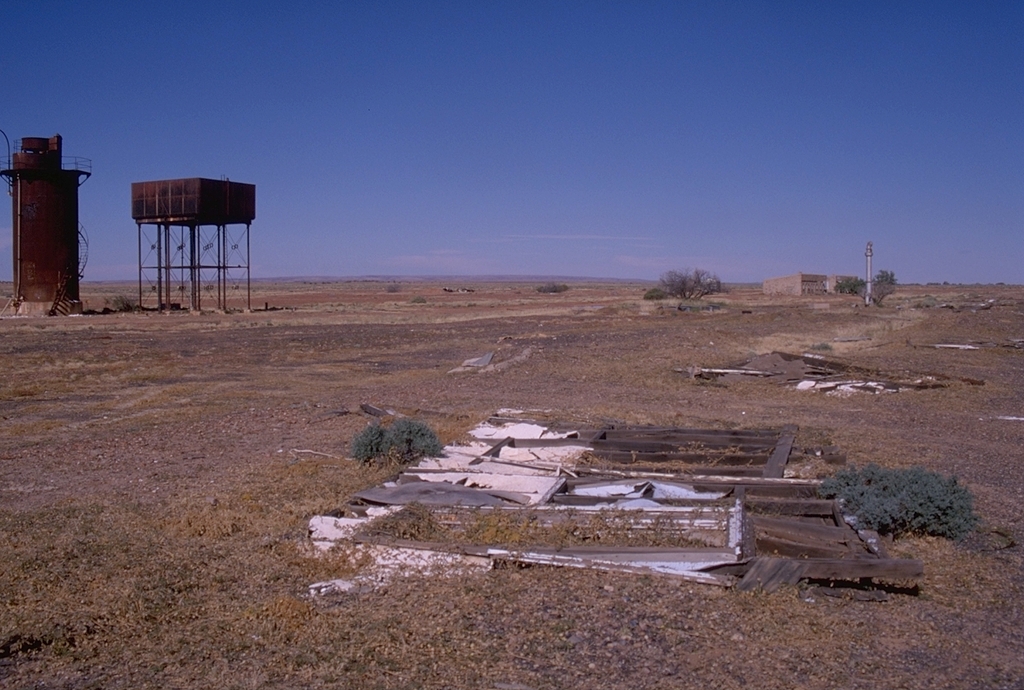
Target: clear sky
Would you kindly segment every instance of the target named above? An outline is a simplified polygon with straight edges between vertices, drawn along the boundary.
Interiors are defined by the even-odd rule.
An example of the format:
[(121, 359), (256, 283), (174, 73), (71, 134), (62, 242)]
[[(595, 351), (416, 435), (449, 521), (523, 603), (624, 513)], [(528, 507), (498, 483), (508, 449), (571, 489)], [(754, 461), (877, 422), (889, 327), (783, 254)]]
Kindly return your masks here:
[[(130, 182), (181, 177), (226, 177), (257, 185), (257, 217), (252, 229), (253, 277), (393, 275), (557, 275), (656, 279), (662, 271), (699, 265), (730, 281), (751, 281), (795, 272), (862, 273), (865, 242), (874, 241), (875, 267), (894, 271), (901, 282), (1024, 282), (1024, 3), (1020, 2), (496, 2), (72, 2), (0, 0), (0, 127), (11, 137), (63, 135), (65, 154), (90, 157), (94, 174), (80, 190), (80, 217), (91, 238), (86, 280), (136, 277), (136, 229), (130, 214)], [(10, 207), (0, 213), (0, 278), (10, 280)]]

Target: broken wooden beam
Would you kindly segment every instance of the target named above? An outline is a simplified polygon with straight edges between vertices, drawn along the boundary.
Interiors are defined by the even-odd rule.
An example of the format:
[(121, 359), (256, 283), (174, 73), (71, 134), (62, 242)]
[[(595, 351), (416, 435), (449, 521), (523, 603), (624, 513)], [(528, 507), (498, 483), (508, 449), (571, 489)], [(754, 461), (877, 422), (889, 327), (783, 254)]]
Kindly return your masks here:
[(787, 425), (783, 430), (776, 445), (769, 458), (764, 470), (764, 477), (769, 478), (780, 478), (784, 476), (784, 470), (794, 443), (797, 430), (796, 425)]

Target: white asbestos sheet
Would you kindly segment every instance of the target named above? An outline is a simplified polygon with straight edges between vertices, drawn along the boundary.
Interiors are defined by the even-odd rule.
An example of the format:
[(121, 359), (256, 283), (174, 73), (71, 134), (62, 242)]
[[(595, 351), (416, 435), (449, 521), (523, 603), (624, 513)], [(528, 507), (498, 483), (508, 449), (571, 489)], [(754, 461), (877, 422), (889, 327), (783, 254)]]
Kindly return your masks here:
[(522, 474), (506, 474), (467, 472), (432, 472), (415, 474), (420, 479), (431, 482), (445, 482), (466, 487), (517, 493), (528, 497), (530, 505), (535, 505), (551, 493), (564, 482), (563, 478), (552, 476), (534, 476)]
[(725, 497), (728, 493), (723, 491), (713, 492), (699, 492), (689, 485), (668, 481), (635, 479), (637, 480), (616, 480), (578, 485), (571, 489), (569, 493), (580, 496), (635, 499), (655, 499), (717, 500)]
[(309, 522), (309, 536), (315, 541), (332, 541), (349, 539), (369, 520), (366, 518), (338, 518), (327, 516), (313, 516)]
[(443, 552), (433, 550), (379, 545), (365, 545), (373, 557), (372, 569), (387, 576), (417, 574), (446, 574), (455, 569), (468, 568), (478, 570), (490, 569), (492, 565), (489, 559), (485, 557)]
[(448, 465), (443, 462), (440, 466), (424, 463), (405, 469), (405, 474), (415, 474), (424, 478), (431, 474), (442, 472), (456, 472), (494, 474), (534, 476), (543, 476), (552, 477), (558, 474), (559, 464), (530, 465), (499, 461), (486, 460), (473, 465)]
[(641, 480), (627, 481), (619, 480), (605, 482), (598, 482), (575, 486), (568, 492), (573, 495), (595, 497), (606, 497), (639, 498), (649, 494), (652, 490), (651, 482)]
[(657, 499), (683, 499), (706, 500), (715, 500), (724, 498), (728, 493), (723, 491), (717, 492), (703, 492), (697, 491), (690, 485), (673, 482), (654, 480), (650, 482), (653, 487), (653, 493), (652, 498)]
[(527, 423), (515, 423), (499, 426), (483, 423), (469, 432), (473, 437), (481, 439), (491, 439), (499, 441), (505, 438), (530, 439), (537, 439), (546, 438), (557, 439), (566, 438), (576, 432), (562, 433), (552, 432), (542, 425)]
[(574, 461), (589, 447), (572, 445), (570, 446), (562, 446), (542, 448), (525, 448), (501, 447), (498, 457), (502, 460), (527, 464), (539, 462), (558, 463), (566, 463)]
[(637, 555), (633, 560), (628, 557), (616, 558), (611, 556), (582, 558), (577, 556), (541, 551), (513, 551), (502, 549), (488, 549), (488, 556), (495, 559), (510, 560), (516, 562), (635, 573), (654, 573), (670, 575), (708, 584), (727, 586), (732, 583), (732, 579), (700, 571), (707, 568), (736, 562), (736, 556), (726, 551), (712, 552), (702, 555), (695, 554), (677, 559), (664, 560), (651, 558), (647, 555)]
[[(425, 469), (444, 469), (449, 470), (468, 469), (476, 465), (475, 469), (480, 470), (479, 464), (497, 460), (524, 465), (521, 474), (537, 474), (536, 469), (557, 471), (560, 466), (574, 463), (584, 451), (589, 450), (589, 446), (581, 445), (560, 446), (536, 448), (516, 448), (507, 446), (500, 448), (496, 457), (484, 456), (498, 441), (507, 437), (503, 436), (491, 442), (476, 442), (465, 445), (450, 445), (445, 447), (443, 457), (422, 459), (415, 467)], [(517, 473), (515, 469), (501, 470), (491, 467), (489, 471), (506, 474)]]
[(310, 594), (322, 594), (369, 591), (385, 585), (394, 578), (413, 575), (443, 577), (488, 570), (493, 567), (493, 561), (488, 557), (436, 551), (428, 549), (359, 544), (352, 546), (354, 559), (367, 559), (371, 564), (352, 579), (339, 579), (315, 583), (309, 586)]

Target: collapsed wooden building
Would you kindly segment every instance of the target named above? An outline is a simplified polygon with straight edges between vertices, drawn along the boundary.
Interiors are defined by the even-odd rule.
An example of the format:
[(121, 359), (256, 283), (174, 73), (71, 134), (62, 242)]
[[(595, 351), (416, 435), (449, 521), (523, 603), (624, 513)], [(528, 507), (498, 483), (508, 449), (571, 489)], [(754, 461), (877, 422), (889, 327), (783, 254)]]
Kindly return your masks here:
[(312, 540), (325, 549), (342, 540), (373, 550), (386, 559), (401, 551), (423, 562), (423, 554), (437, 554), (444, 562), (489, 567), (505, 563), (532, 564), (666, 575), (711, 584), (769, 591), (801, 580), (908, 581), (923, 575), (921, 561), (890, 557), (884, 539), (872, 531), (855, 529), (837, 501), (818, 497), (819, 479), (798, 476), (800, 468), (845, 463), (845, 455), (836, 447), (808, 448), (796, 445), (797, 427), (787, 426), (777, 429), (708, 429), (615, 425), (587, 429), (535, 424), (517, 417), (494, 417), (473, 432), (480, 442), (446, 447), (444, 457), (427, 459), (400, 472), (390, 483), (357, 493), (342, 515), (316, 517), (309, 523)]

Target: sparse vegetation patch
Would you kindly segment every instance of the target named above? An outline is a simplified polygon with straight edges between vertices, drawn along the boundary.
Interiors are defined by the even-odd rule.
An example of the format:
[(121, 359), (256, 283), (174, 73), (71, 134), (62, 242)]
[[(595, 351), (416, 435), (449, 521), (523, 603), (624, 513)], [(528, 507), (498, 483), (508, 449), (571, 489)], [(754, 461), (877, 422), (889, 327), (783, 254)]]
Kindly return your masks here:
[(434, 431), (424, 423), (417, 420), (403, 418), (394, 421), (390, 426), (384, 427), (378, 424), (370, 424), (353, 439), (351, 450), (353, 458), (365, 463), (390, 459), (403, 464), (413, 462), (424, 457), (441, 455), (443, 447)]
[(857, 517), (859, 526), (895, 536), (908, 535), (934, 535), (956, 540), (964, 539), (977, 525), (978, 519), (973, 509), (973, 499), (967, 488), (959, 484), (955, 477), (948, 478), (922, 468), (900, 469), (884, 469), (873, 463), (859, 469), (854, 467), (845, 468), (821, 484), (819, 492), (823, 498), (840, 498), (845, 510)]

